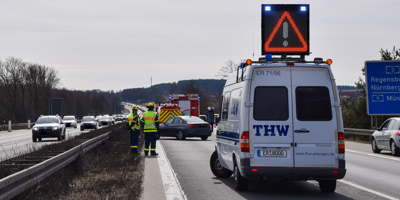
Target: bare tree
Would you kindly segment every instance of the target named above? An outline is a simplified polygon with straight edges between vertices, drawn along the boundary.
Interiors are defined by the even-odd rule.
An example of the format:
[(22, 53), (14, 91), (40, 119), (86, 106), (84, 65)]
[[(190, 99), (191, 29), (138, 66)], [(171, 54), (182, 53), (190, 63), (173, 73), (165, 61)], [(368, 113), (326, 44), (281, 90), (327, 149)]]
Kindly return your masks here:
[(225, 62), (225, 65), (221, 67), (216, 76), (222, 79), (226, 79), (231, 73), (236, 72), (236, 71), (238, 67), (242, 61), (238, 63), (236, 63), (232, 60), (229, 60)]

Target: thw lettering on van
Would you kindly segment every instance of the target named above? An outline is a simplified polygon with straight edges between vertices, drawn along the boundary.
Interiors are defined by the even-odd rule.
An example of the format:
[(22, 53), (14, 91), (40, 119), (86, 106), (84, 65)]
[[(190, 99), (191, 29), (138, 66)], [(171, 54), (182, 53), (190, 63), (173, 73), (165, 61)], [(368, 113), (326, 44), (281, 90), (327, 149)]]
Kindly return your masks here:
[(256, 132), (255, 136), (261, 136), (261, 131), (265, 131), (264, 132), (263, 136), (276, 136), (275, 131), (276, 130), (279, 136), (287, 136), (288, 131), (289, 129), (289, 125), (253, 125), (253, 130), (254, 128)]

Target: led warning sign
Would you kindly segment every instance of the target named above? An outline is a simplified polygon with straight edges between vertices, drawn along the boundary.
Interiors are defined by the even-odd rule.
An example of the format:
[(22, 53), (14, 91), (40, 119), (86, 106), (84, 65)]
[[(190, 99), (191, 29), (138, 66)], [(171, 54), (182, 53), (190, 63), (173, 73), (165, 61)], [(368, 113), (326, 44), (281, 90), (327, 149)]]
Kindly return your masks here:
[(309, 5), (307, 4), (298, 5), (264, 4), (262, 6), (262, 55), (268, 54), (279, 55), (285, 54), (292, 55), (294, 54), (299, 55), (309, 55)]

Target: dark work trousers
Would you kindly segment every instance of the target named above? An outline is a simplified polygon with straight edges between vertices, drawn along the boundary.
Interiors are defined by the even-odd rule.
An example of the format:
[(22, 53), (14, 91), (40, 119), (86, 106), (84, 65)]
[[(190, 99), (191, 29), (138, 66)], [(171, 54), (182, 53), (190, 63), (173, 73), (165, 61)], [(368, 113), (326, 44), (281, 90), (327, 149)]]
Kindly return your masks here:
[(140, 131), (139, 129), (134, 129), (136, 130), (132, 130), (128, 131), (130, 132), (130, 146), (132, 153), (138, 153), (138, 143), (139, 139)]
[(154, 136), (157, 133), (155, 132), (148, 132), (144, 133), (145, 135), (145, 146), (144, 151), (146, 156), (147, 154), (148, 156), (149, 146), (151, 146), (151, 150), (150, 148), (151, 154), (155, 154), (156, 148), (156, 140)]

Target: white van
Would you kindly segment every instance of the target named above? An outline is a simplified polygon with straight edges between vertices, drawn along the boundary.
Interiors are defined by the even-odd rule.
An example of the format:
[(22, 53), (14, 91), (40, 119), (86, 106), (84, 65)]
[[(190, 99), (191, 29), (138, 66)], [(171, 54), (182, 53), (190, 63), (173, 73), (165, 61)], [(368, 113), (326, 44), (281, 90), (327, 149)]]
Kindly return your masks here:
[[(286, 180), (318, 180), (322, 192), (334, 192), (336, 188), (336, 180), (344, 177), (346, 172), (345, 166), (343, 125), (339, 98), (335, 81), (329, 65), (318, 57), (314, 62), (273, 60), (268, 61), (263, 59), (252, 63), (250, 59), (235, 72), (228, 78), (223, 91), (223, 97), (221, 109), (221, 118), (218, 125), (216, 140), (216, 149), (210, 159), (210, 166), (213, 174), (219, 178), (228, 178), (234, 173), (236, 190), (246, 190), (250, 177), (275, 178)], [(331, 60), (326, 61), (331, 65)]]

